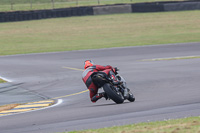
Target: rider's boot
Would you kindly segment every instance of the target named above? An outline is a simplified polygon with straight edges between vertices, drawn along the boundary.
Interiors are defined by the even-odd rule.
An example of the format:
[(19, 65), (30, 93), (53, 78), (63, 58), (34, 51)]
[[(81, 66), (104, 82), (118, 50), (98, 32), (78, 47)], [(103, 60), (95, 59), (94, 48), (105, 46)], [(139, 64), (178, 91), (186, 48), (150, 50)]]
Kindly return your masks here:
[(108, 98), (107, 94), (104, 92), (103, 91), (103, 96), (107, 101)]
[(104, 92), (100, 93), (98, 93), (94, 96), (92, 97), (91, 101), (94, 102), (95, 102), (103, 97), (107, 100), (108, 98), (107, 94)]

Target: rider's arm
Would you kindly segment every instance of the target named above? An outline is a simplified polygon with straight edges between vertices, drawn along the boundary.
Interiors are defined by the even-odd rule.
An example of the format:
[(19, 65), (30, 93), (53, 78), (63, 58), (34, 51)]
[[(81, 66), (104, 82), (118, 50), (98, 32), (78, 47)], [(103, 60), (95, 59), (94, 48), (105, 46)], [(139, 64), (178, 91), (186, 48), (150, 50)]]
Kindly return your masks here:
[(109, 65), (106, 66), (96, 65), (96, 68), (98, 71), (102, 71), (106, 69), (113, 69), (113, 67)]

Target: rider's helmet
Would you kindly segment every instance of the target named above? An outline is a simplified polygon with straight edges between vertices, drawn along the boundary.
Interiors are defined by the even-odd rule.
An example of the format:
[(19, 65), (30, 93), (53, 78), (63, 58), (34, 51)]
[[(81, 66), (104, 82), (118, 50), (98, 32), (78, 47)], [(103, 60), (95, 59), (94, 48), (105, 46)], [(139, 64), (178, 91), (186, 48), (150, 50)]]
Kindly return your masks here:
[(87, 69), (89, 67), (94, 65), (95, 64), (91, 61), (93, 60), (86, 60), (84, 63), (84, 69)]

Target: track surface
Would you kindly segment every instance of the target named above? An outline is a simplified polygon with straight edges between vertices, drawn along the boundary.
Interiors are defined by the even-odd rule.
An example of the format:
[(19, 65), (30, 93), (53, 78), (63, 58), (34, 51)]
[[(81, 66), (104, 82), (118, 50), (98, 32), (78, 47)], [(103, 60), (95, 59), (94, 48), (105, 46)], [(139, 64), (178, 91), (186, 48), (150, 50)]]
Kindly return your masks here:
[(200, 58), (192, 59), (169, 60), (151, 61), (140, 61), (144, 59), (162, 58), (200, 55), (200, 43), (191, 43), (189, 44), (180, 44), (152, 46), (117, 48), (94, 50), (78, 51), (54, 53), (36, 54), (8, 56), (4, 56), (0, 57), (0, 72), (2, 77), (5, 77), (13, 81), (13, 83), (20, 83), (17, 88), (24, 88), (36, 92), (44, 97), (48, 97), (52, 98), (84, 91), (86, 88), (81, 79), (82, 71), (68, 69), (62, 67), (68, 67), (82, 69), (84, 60), (91, 59), (97, 64), (117, 66), (120, 70), (120, 74), (126, 79), (129, 87), (135, 95), (137, 101), (133, 103), (126, 102), (123, 104), (117, 105), (111, 101), (107, 101), (103, 98), (94, 104), (90, 102), (88, 92), (64, 98), (62, 98), (63, 103), (51, 108), (37, 111), (24, 113), (8, 116), (0, 117), (0, 132), (5, 133), (46, 133), (95, 128), (151, 121), (200, 115), (200, 88)]

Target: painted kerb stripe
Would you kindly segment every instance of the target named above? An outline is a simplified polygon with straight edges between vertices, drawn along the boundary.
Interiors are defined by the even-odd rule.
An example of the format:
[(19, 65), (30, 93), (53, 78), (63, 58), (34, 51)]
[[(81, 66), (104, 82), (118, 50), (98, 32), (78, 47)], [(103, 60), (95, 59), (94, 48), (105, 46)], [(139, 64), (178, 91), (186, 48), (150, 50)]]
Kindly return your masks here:
[(45, 101), (32, 102), (16, 106), (16, 107), (10, 110), (1, 111), (0, 114), (0, 116), (12, 114), (22, 112), (29, 111), (42, 108), (50, 106), (55, 103), (55, 100), (43, 100)]

